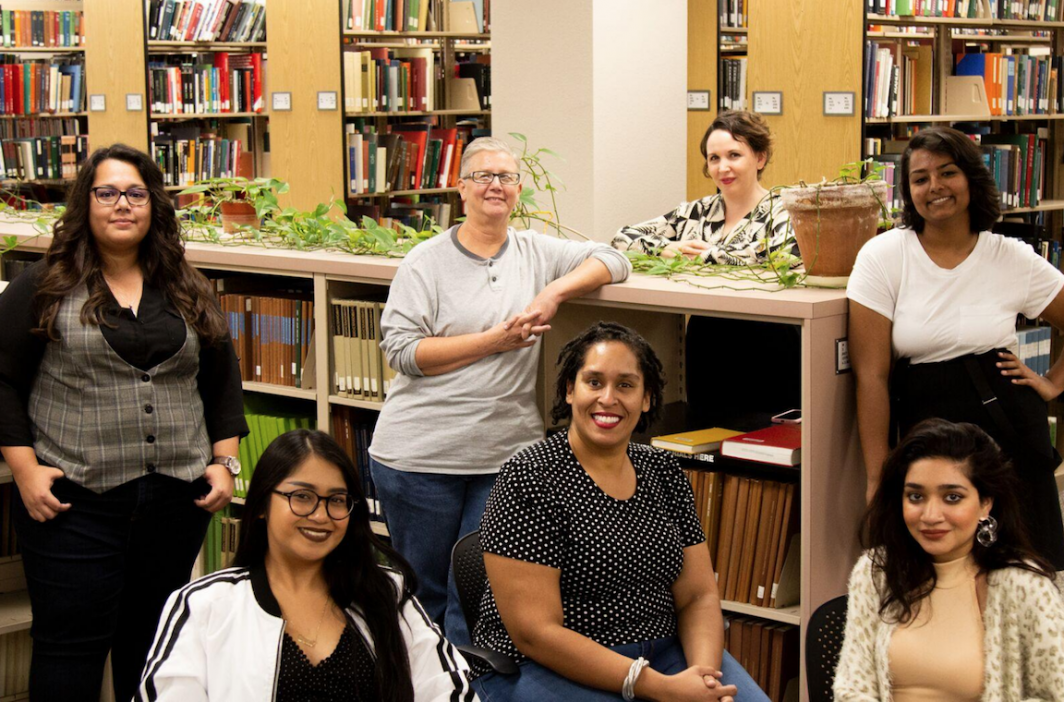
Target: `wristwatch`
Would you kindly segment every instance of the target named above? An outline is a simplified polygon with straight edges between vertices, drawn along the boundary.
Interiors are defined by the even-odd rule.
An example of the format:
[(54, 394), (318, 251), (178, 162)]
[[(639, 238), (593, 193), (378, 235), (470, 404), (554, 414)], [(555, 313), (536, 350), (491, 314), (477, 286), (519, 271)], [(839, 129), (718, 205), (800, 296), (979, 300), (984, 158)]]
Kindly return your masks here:
[(241, 471), (241, 465), (239, 459), (233, 456), (213, 456), (209, 464), (218, 464), (224, 466), (234, 477), (239, 475)]

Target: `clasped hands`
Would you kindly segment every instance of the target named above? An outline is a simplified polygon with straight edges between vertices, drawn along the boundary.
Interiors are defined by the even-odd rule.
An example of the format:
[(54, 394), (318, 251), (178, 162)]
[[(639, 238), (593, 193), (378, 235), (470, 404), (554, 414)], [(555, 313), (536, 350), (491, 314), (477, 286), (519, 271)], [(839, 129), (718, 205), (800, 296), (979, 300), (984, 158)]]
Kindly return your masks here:
[(523, 312), (517, 314), (495, 327), (496, 345), (497, 352), (501, 352), (530, 347), (536, 343), (540, 336), (551, 329), (549, 322), (557, 312), (559, 302), (545, 290), (538, 295)]

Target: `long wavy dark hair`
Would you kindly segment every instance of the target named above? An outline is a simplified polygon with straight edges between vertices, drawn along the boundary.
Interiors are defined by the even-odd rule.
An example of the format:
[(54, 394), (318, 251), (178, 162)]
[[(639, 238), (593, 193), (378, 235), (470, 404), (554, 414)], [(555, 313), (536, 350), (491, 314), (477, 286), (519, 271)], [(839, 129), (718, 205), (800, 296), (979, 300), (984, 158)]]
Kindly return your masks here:
[(61, 303), (76, 288), (87, 284), (90, 296), (80, 311), (81, 324), (109, 325), (103, 314), (108, 301), (108, 288), (103, 276), (101, 259), (90, 225), (91, 191), (99, 165), (110, 158), (130, 164), (137, 169), (151, 196), (151, 223), (147, 234), (139, 246), (138, 260), (146, 280), (157, 286), (204, 343), (212, 344), (226, 338), (227, 328), (209, 281), (186, 261), (175, 209), (164, 186), (162, 173), (149, 156), (126, 145), (118, 144), (95, 150), (83, 165), (68, 193), (67, 208), (54, 227), (53, 240), (45, 257), (45, 270), (41, 277), (35, 299), (38, 326), (33, 333), (53, 341), (59, 341), (55, 320)]
[[(256, 464), (246, 498), (239, 545), (234, 561), (235, 566), (251, 568), (263, 565), (269, 547), (266, 524), (276, 488), (310, 456), (316, 456), (338, 467), (355, 504), (344, 539), (325, 559), (323, 565), (324, 574), (332, 599), (342, 607), (354, 606), (362, 613), (374, 642), (379, 699), (400, 702), (413, 702), (414, 698), (409, 658), (399, 625), (402, 607), (417, 587), (417, 580), (412, 568), (396, 551), (379, 539), (371, 530), (368, 507), (357, 470), (351, 459), (331, 436), (321, 431), (301, 429), (287, 432), (271, 442)], [(402, 577), (404, 588), (400, 591), (393, 577), (377, 561), (381, 554)]]
[(1001, 211), (1000, 195), (995, 180), (983, 162), (982, 152), (967, 135), (948, 127), (931, 127), (922, 130), (912, 138), (903, 153), (900, 164), (901, 171), (900, 182), (903, 203), (901, 219), (903, 225), (921, 234), (926, 220), (917, 212), (912, 199), (909, 177), (912, 155), (915, 151), (924, 150), (950, 157), (967, 178), (969, 190), (969, 207), (970, 227), (973, 233), (989, 230), (1000, 217)]
[(952, 423), (942, 419), (928, 419), (915, 426), (890, 455), (884, 465), (879, 486), (866, 512), (861, 537), (862, 545), (870, 550), (874, 573), (882, 574), (885, 587), (880, 594), (880, 615), (887, 621), (906, 623), (917, 615), (921, 601), (935, 588), (937, 578), (931, 557), (910, 534), (903, 516), (903, 503), (906, 478), (911, 464), (922, 459), (939, 458), (957, 462), (975, 488), (979, 499), (993, 498), (991, 514), (998, 522), (998, 540), (988, 548), (974, 541), (971, 554), (981, 574), (1013, 566), (1053, 578), (1054, 572), (1051, 565), (1031, 549), (1016, 496), (1021, 489), (1011, 464), (991, 437), (975, 424)]
[(558, 373), (555, 389), (555, 399), (551, 413), (552, 421), (556, 424), (572, 417), (572, 407), (566, 400), (569, 386), (575, 382), (579, 370), (583, 367), (588, 349), (595, 344), (604, 341), (617, 341), (628, 347), (636, 357), (650, 401), (649, 409), (641, 414), (635, 430), (642, 433), (660, 414), (664, 401), (665, 376), (662, 364), (650, 344), (634, 330), (614, 322), (596, 322), (567, 343), (562, 349), (557, 359)]

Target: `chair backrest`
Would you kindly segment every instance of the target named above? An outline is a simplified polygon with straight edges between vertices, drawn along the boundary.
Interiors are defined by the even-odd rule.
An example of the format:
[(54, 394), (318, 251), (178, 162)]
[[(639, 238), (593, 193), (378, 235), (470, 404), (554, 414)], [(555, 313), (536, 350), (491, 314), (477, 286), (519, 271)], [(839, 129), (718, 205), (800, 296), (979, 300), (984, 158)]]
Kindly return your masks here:
[(810, 702), (833, 702), (832, 687), (844, 637), (848, 602), (848, 596), (842, 595), (827, 602), (818, 607), (809, 619), (806, 635), (806, 678)]
[(481, 600), (487, 585), (487, 578), (484, 564), (479, 531), (475, 531), (461, 538), (454, 546), (451, 557), (451, 563), (457, 590), (469, 633), (471, 636), (479, 614)]

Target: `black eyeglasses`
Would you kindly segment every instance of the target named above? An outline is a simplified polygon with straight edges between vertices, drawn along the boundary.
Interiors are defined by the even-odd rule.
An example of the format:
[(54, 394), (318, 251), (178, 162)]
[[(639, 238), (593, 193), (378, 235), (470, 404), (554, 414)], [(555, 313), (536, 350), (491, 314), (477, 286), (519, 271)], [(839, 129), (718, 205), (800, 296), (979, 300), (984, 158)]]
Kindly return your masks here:
[(289, 492), (274, 490), (276, 494), (286, 497), (289, 503), (291, 511), (297, 516), (306, 517), (314, 513), (321, 501), (325, 502), (327, 515), (332, 519), (338, 521), (348, 518), (355, 506), (354, 498), (349, 493), (337, 493), (327, 496), (319, 495), (312, 491), (305, 489), (300, 489)]
[(91, 189), (97, 202), (102, 205), (108, 206), (112, 206), (116, 204), (122, 196), (125, 196), (129, 205), (133, 207), (140, 207), (146, 205), (150, 199), (150, 192), (142, 188), (132, 188), (126, 191), (122, 191), (116, 188), (107, 186), (98, 186)]
[(487, 171), (475, 171), (464, 176), (463, 179), (471, 180), (475, 183), (484, 185), (491, 184), (496, 177), (499, 179), (500, 184), (507, 185), (516, 185), (521, 182), (522, 174), (517, 172), (509, 172), (495, 173)]

